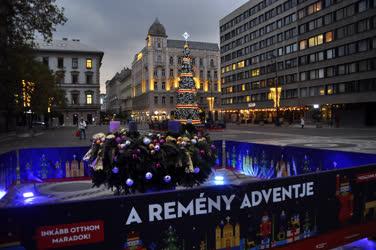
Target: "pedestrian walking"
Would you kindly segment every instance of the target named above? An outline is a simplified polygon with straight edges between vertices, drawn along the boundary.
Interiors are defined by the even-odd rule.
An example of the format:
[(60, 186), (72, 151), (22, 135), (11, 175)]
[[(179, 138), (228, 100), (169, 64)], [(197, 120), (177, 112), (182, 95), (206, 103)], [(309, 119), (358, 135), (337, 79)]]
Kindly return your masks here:
[(82, 137), (85, 139), (86, 139), (86, 127), (87, 127), (86, 123), (82, 118), (79, 123), (80, 139), (81, 141)]
[(301, 125), (302, 130), (303, 129), (305, 125), (305, 122), (303, 117), (301, 117), (300, 123)]

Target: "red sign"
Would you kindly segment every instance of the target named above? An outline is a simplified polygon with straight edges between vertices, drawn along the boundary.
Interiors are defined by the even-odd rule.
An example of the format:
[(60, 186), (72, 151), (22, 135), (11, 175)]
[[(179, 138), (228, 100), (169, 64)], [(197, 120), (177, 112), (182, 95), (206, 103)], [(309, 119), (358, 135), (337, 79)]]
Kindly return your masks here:
[(37, 228), (36, 234), (36, 238), (37, 244), (38, 249), (43, 249), (58, 248), (70, 246), (100, 242), (104, 241), (104, 222), (100, 220), (96, 221), (92, 221), (70, 224), (64, 224), (49, 226), (45, 226)]
[(364, 182), (375, 181), (376, 179), (376, 172), (366, 172), (368, 173), (358, 174), (356, 177), (356, 182), (361, 183), (359, 182)]

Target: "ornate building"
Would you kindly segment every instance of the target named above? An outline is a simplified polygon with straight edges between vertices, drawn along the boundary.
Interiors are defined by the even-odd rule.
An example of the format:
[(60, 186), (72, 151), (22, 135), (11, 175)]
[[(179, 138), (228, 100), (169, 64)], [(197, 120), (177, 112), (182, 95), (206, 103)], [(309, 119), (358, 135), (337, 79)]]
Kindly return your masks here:
[[(162, 119), (166, 119), (170, 117), (172, 111), (174, 111), (176, 102), (176, 96), (175, 92), (178, 87), (179, 78), (178, 78), (183, 56), (184, 40), (175, 40), (167, 39), (166, 31), (163, 25), (156, 19), (149, 29), (146, 40), (146, 46), (136, 54), (132, 66), (132, 101), (133, 115), (136, 120)], [(213, 114), (214, 118), (219, 117), (220, 105), (220, 73), (219, 50), (217, 43), (194, 42), (190, 41), (189, 45), (191, 53), (195, 84), (198, 91), (198, 103), (200, 108), (207, 113)]]
[(227, 219), (227, 223), (221, 227), (218, 225), (216, 228), (216, 250), (225, 249), (238, 249), (240, 246), (240, 227), (238, 223), (237, 222), (235, 226), (229, 223), (230, 218), (228, 216)]

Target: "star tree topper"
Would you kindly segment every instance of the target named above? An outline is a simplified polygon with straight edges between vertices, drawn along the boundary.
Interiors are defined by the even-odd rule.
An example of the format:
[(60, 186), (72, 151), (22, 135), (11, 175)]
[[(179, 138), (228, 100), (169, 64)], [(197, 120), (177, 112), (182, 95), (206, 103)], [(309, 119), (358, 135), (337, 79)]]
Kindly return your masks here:
[(184, 33), (183, 35), (182, 35), (185, 40), (186, 42), (190, 36), (189, 33), (185, 32)]

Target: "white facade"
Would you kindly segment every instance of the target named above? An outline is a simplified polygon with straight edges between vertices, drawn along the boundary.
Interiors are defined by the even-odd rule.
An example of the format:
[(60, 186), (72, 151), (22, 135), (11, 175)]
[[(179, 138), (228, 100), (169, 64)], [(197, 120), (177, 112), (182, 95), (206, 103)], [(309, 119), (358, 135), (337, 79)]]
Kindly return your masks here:
[(67, 107), (63, 110), (56, 110), (61, 114), (59, 118), (59, 124), (69, 126), (77, 124), (78, 120), (82, 118), (90, 124), (99, 121), (100, 101), (100, 68), (103, 55), (103, 52), (91, 48), (77, 40), (64, 40), (53, 40), (52, 43), (39, 42), (36, 49), (36, 59), (46, 64), (57, 76), (59, 80), (59, 87), (65, 91)]

